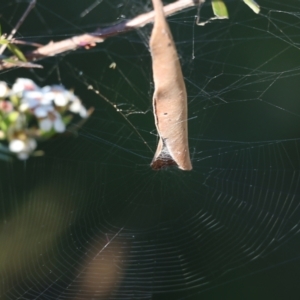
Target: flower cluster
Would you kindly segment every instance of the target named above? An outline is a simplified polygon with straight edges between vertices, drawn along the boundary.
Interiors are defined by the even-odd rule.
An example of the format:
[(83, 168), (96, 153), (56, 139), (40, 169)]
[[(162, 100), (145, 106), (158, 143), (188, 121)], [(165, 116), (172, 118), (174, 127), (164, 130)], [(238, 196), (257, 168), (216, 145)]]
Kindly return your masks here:
[(79, 98), (75, 96), (73, 92), (67, 90), (61, 85), (56, 85), (41, 87), (37, 86), (32, 80), (23, 78), (18, 78), (11, 88), (4, 82), (0, 80), (0, 140), (7, 141), (9, 151), (16, 154), (19, 159), (27, 159), (33, 152), (36, 148), (38, 139), (48, 138), (58, 133), (62, 133), (66, 130), (66, 126), (70, 123), (73, 113), (79, 114), (81, 118), (86, 118), (88, 114), (87, 110), (82, 104)]

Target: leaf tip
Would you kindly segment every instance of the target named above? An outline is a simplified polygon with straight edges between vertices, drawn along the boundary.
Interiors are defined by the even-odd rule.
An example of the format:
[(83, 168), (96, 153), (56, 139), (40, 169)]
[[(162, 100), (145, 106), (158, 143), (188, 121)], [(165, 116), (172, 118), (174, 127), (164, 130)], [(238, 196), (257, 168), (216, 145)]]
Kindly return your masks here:
[(228, 11), (226, 6), (224, 2), (221, 0), (212, 0), (212, 7), (214, 15), (219, 19), (228, 19), (229, 17)]
[(260, 10), (260, 6), (253, 0), (243, 0), (243, 1), (254, 13), (259, 14)]

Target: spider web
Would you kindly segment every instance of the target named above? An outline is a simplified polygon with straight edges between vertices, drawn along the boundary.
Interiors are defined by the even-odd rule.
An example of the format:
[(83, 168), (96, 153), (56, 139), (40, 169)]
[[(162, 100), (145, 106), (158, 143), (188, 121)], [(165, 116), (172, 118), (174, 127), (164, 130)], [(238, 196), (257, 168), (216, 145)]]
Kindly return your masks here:
[[(197, 21), (206, 22), (212, 15), (210, 3), (200, 9), (193, 8), (168, 18), (181, 61), (188, 93), (189, 123), (189, 139), (193, 170), (185, 172), (172, 168), (153, 172), (150, 167), (158, 138), (155, 128), (151, 102), (153, 86), (148, 42), (151, 30), (151, 24), (132, 32), (113, 37), (88, 50), (83, 49), (41, 60), (42, 70), (17, 69), (1, 71), (1, 79), (11, 83), (18, 77), (30, 78), (40, 85), (59, 83), (76, 91), (87, 107), (94, 106), (96, 110), (75, 136), (58, 137), (40, 145), (46, 156), (11, 163), (1, 162), (0, 200), (0, 275), (1, 281), (0, 294), (2, 299), (200, 299), (262, 299), (282, 299), (288, 292), (295, 296), (299, 277), (299, 205), (300, 124), (299, 83), (299, 1), (260, 1), (261, 15), (256, 15), (240, 1), (228, 1), (230, 20), (217, 20), (198, 27)], [(110, 25), (152, 9), (150, 1), (127, 0), (79, 1), (44, 1), (38, 2), (16, 35), (17, 40), (45, 44)], [(0, 4), (2, 32), (10, 32), (28, 5), (26, 1), (7, 1)]]

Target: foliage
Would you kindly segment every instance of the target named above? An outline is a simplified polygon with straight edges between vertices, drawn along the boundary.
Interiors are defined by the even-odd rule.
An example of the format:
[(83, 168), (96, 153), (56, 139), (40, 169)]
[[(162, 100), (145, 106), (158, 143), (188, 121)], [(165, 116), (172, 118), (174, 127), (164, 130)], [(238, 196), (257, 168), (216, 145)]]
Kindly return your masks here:
[(87, 117), (88, 113), (78, 97), (60, 85), (46, 86), (41, 88), (35, 84), (32, 80), (23, 78), (18, 78), (11, 88), (4, 82), (0, 82), (0, 140), (5, 143), (1, 145), (0, 150), (4, 154), (0, 157), (10, 157), (5, 154), (13, 153), (20, 159), (26, 159), (34, 152), (37, 147), (37, 141), (44, 140), (49, 138), (56, 134), (65, 132), (67, 125), (71, 122), (73, 114), (78, 114), (83, 118)]
[[(226, 6), (223, 0), (211, 0), (212, 6), (213, 11), (216, 18), (221, 19), (228, 19), (229, 17), (228, 11)], [(260, 12), (260, 8), (258, 4), (253, 0), (243, 0), (246, 5), (250, 8), (257, 14)]]

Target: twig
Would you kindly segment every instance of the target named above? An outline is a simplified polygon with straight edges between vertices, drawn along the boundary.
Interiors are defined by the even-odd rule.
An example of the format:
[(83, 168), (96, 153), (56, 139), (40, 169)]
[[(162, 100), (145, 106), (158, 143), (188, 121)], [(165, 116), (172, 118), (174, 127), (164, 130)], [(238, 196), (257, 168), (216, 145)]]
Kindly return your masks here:
[[(163, 7), (165, 15), (166, 16), (168, 16), (181, 11), (187, 8), (202, 4), (207, 0), (179, 0), (175, 2), (167, 5)], [(155, 14), (154, 10), (147, 13), (142, 14), (127, 22), (126, 21), (126, 26), (132, 28), (130, 29), (142, 27), (149, 23), (154, 21)]]
[[(6, 40), (10, 41), (18, 30), (19, 28), (25, 20), (28, 15), (35, 5), (36, 4), (36, 0), (32, 0), (29, 4), (29, 5), (23, 15), (20, 19), (17, 24), (13, 29), (10, 34), (7, 38)], [(0, 55), (2, 55), (7, 46), (7, 44), (3, 44), (0, 49)]]
[[(53, 56), (69, 51), (95, 44), (96, 43), (103, 42), (106, 38), (120, 34), (138, 28), (140, 28), (151, 22), (153, 22), (155, 13), (151, 10), (150, 12), (142, 14), (130, 20), (124, 21), (106, 28), (96, 30), (95, 32), (83, 34), (84, 35), (75, 36), (71, 38), (56, 42), (51, 42), (48, 44), (25, 54), (26, 59), (29, 61), (34, 61), (46, 57)], [(168, 16), (181, 11), (187, 8), (203, 4), (206, 0), (179, 0), (175, 2), (164, 6), (164, 11), (166, 16)], [(14, 65), (3, 62), (0, 66), (0, 70), (9, 68), (14, 67)]]
[(12, 44), (16, 44), (29, 46), (37, 48), (42, 47), (45, 45), (37, 43), (24, 41), (20, 40), (14, 39), (9, 42)]

